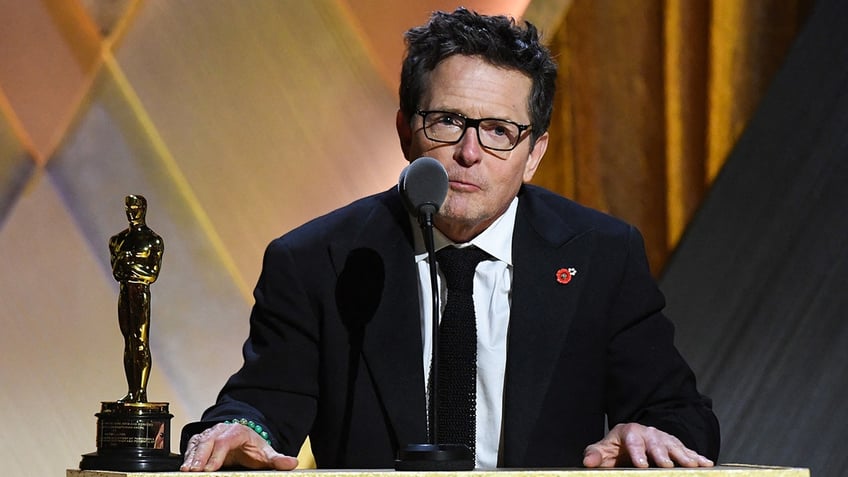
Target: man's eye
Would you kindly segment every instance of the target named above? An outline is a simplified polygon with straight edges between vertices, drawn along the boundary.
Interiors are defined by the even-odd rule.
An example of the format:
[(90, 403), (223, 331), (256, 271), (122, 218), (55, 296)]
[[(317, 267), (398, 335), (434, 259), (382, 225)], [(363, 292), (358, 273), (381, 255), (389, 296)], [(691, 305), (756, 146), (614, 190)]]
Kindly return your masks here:
[(482, 130), (488, 135), (492, 137), (496, 137), (501, 138), (505, 137), (513, 140), (516, 135), (516, 131), (509, 125), (503, 123), (493, 122), (484, 122), (481, 126)]
[(455, 115), (444, 114), (446, 115), (439, 116), (436, 121), (439, 125), (446, 126), (456, 126), (458, 127), (462, 125), (462, 119)]

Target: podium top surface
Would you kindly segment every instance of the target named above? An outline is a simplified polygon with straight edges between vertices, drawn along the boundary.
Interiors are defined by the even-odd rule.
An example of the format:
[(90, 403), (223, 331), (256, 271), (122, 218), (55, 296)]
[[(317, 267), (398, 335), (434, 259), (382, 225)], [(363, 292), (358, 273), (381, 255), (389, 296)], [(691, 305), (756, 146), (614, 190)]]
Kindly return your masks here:
[(67, 470), (66, 477), (278, 477), (289, 472), (291, 477), (415, 477), (429, 475), (440, 477), (448, 477), (472, 474), (476, 477), (669, 477), (810, 477), (809, 469), (803, 468), (774, 467), (754, 465), (725, 464), (710, 468), (679, 468), (667, 469), (655, 468), (645, 469), (625, 468), (603, 469), (528, 469), (524, 470), (506, 469), (463, 471), (415, 472), (406, 471), (402, 472), (391, 470), (361, 470), (305, 469), (286, 472), (274, 471), (259, 471), (239, 470), (193, 473), (175, 472), (125, 472), (81, 470), (73, 469)]

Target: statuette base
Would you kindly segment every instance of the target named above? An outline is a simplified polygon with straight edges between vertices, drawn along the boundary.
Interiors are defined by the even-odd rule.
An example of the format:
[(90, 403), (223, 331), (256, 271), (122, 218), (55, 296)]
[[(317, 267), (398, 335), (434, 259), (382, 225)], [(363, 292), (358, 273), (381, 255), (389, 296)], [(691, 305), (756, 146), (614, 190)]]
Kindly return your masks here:
[(97, 452), (83, 455), (79, 468), (85, 470), (134, 471), (146, 472), (178, 470), (182, 462), (181, 455), (170, 453), (170, 421), (173, 416), (168, 411), (168, 403), (140, 403), (115, 401), (101, 403), (101, 410), (97, 415)]

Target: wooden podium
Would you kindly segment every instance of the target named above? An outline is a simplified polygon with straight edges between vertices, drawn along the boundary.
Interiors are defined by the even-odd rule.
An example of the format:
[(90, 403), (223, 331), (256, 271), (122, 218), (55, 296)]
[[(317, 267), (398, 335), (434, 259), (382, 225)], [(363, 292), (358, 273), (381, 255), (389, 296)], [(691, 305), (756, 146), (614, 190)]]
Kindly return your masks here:
[(461, 476), (466, 477), (810, 477), (809, 469), (730, 464), (724, 464), (713, 468), (635, 469), (581, 469), (495, 470), (420, 472), (401, 472), (390, 470), (296, 470), (287, 472), (273, 471), (250, 471), (244, 470), (190, 473), (174, 472), (156, 472), (134, 473), (103, 471), (86, 471), (71, 469), (67, 470), (66, 477), (281, 477), (289, 474), (293, 477), (453, 477)]

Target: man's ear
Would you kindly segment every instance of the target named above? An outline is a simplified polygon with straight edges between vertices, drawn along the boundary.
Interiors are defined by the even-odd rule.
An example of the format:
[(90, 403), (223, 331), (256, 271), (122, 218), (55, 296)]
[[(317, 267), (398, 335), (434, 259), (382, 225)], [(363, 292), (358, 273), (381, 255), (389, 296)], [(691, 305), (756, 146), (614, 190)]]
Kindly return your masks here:
[(396, 116), (396, 127), (400, 144), (404, 157), (410, 162), (409, 153), (412, 138), (412, 131), (408, 120), (404, 115), (402, 111), (398, 109)]
[(525, 183), (530, 181), (533, 177), (544, 155), (547, 148), (549, 136), (547, 131), (542, 135), (536, 141), (525, 165), (523, 176), (523, 180)]

